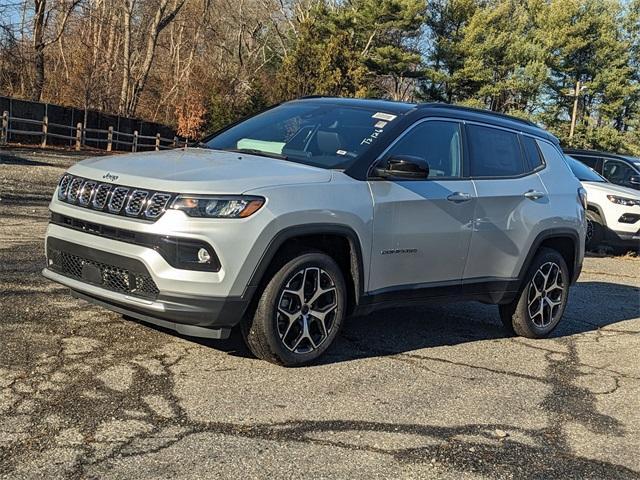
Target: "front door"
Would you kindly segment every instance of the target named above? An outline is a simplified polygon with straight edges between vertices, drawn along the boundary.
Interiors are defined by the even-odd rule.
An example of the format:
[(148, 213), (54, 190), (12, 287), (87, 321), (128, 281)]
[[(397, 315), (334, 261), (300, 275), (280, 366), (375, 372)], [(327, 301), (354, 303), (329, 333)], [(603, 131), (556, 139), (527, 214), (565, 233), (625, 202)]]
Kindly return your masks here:
[(418, 288), (423, 286), (456, 284), (460, 282), (464, 268), (471, 235), (471, 227), (476, 197), (472, 181), (462, 178), (462, 127), (459, 122), (442, 119), (427, 119), (419, 122), (410, 128), (388, 149), (382, 158), (388, 158), (395, 155), (409, 155), (423, 158), (429, 163), (429, 178), (422, 180), (369, 180), (374, 206), (373, 247), (368, 291), (373, 293), (400, 288)]

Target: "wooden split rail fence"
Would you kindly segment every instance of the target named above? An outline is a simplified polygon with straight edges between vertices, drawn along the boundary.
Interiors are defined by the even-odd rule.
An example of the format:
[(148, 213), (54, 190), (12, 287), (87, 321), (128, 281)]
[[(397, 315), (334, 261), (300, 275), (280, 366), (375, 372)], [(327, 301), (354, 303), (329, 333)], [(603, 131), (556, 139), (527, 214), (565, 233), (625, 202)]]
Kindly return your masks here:
[[(131, 147), (131, 151), (135, 152), (143, 148), (151, 148), (157, 150), (191, 146), (196, 143), (180, 139), (176, 136), (171, 139), (163, 137), (158, 132), (155, 136), (141, 135), (137, 130), (132, 133), (115, 131), (111, 125), (108, 129), (97, 129), (84, 127), (81, 121), (76, 126), (72, 126), (49, 122), (46, 115), (40, 120), (10, 117), (8, 111), (3, 111), (0, 128), (0, 145), (8, 144), (9, 134), (37, 137), (40, 137), (40, 147), (46, 147), (48, 138), (55, 138), (69, 140), (72, 144), (75, 140), (75, 150), (79, 151), (85, 148), (87, 141), (105, 145), (106, 151), (112, 151), (114, 145), (126, 145)], [(41, 130), (25, 130), (12, 128), (12, 122), (41, 126)], [(50, 127), (67, 130), (68, 135), (49, 132)], [(106, 134), (106, 138), (97, 138), (95, 134)], [(128, 140), (122, 140), (123, 136)]]

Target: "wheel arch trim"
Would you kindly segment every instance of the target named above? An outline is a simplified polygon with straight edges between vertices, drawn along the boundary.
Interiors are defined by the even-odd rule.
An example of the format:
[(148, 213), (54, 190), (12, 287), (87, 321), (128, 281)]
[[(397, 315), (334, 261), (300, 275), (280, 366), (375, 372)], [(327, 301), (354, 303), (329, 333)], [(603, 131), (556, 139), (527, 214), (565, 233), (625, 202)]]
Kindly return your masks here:
[(288, 241), (297, 238), (315, 235), (334, 235), (343, 237), (349, 242), (351, 267), (356, 297), (354, 301), (357, 306), (364, 292), (364, 281), (365, 275), (361, 241), (355, 230), (349, 226), (343, 224), (323, 223), (314, 223), (305, 225), (293, 225), (280, 230), (269, 242), (253, 272), (247, 285), (247, 290), (254, 294), (280, 248)]
[(568, 238), (573, 242), (574, 254), (573, 268), (571, 284), (576, 282), (581, 270), (582, 266), (580, 255), (580, 236), (574, 229), (558, 227), (542, 231), (537, 235), (532, 243), (518, 274), (519, 287), (521, 288), (526, 274), (529, 269), (534, 258), (543, 242), (557, 238)]
[(590, 202), (588, 202), (587, 207), (587, 211), (591, 209), (600, 216), (603, 222), (603, 226), (607, 227), (607, 221), (602, 208), (597, 204)]

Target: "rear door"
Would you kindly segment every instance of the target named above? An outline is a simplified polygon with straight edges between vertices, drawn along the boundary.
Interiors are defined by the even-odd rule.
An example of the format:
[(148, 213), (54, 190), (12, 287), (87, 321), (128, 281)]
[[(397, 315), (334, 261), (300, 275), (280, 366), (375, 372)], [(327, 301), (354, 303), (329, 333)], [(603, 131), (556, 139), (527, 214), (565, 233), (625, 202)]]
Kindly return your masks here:
[(469, 172), (475, 186), (477, 201), (468, 258), (463, 277), (465, 282), (511, 280), (517, 276), (521, 259), (525, 256), (540, 221), (549, 216), (547, 209), (548, 201), (546, 189), (535, 171), (543, 167), (542, 158), (532, 137), (522, 135), (517, 132), (494, 126), (469, 123), (466, 127), (469, 150)]
[(418, 180), (369, 180), (374, 206), (373, 245), (369, 284), (369, 292), (402, 287), (414, 289), (431, 286), (435, 283), (443, 285), (458, 284), (461, 280), (471, 235), (471, 222), (475, 205), (475, 192), (471, 180), (462, 178), (462, 123), (447, 119), (426, 119), (415, 124), (396, 140), (383, 155), (382, 159), (395, 155), (408, 155), (421, 157), (429, 162), (430, 172), (428, 179)]

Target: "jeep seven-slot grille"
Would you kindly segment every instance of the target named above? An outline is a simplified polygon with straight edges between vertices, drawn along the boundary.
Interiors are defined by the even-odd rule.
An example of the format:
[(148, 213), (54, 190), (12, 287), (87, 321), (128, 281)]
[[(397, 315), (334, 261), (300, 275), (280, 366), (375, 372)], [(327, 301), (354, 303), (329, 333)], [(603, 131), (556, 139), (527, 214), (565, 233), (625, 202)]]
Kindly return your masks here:
[(107, 183), (100, 183), (96, 181), (74, 176), (66, 173), (61, 179), (58, 186), (58, 198), (63, 202), (113, 214), (139, 218), (155, 221), (165, 212), (175, 195), (171, 193), (145, 190)]
[[(150, 276), (139, 272), (133, 272), (124, 268), (93, 260), (54, 248), (48, 248), (47, 255), (50, 268), (65, 276), (96, 285), (111, 291), (129, 295), (133, 295), (151, 299), (155, 299), (159, 293), (157, 286)], [(95, 273), (93, 277), (88, 277), (87, 269), (93, 269)]]

